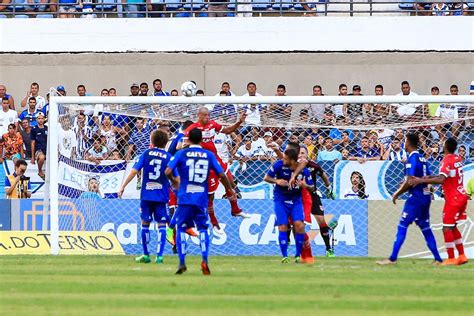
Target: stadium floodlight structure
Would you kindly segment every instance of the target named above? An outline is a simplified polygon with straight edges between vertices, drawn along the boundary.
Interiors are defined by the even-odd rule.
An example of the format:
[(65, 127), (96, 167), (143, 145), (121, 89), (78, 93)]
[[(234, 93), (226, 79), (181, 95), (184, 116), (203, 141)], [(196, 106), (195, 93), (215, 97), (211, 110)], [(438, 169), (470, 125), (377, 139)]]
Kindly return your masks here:
[[(261, 112), (261, 118), (257, 125), (254, 121), (252, 126), (275, 128), (285, 128), (286, 130), (316, 128), (334, 128), (364, 131), (375, 129), (413, 128), (439, 126), (445, 129), (447, 124), (454, 122), (468, 122), (474, 119), (474, 95), (454, 95), (359, 96), (255, 96), (173, 97), (68, 97), (52, 95), (50, 99), (48, 122), (49, 126), (45, 197), (45, 212), (49, 212), (49, 226), (51, 233), (51, 254), (59, 254), (59, 232), (64, 229), (60, 227), (60, 200), (66, 197), (60, 193), (59, 172), (60, 155), (58, 149), (63, 127), (62, 118), (68, 121), (67, 128), (72, 129), (78, 113), (85, 110), (97, 113), (109, 113), (114, 115), (165, 121), (180, 122), (191, 119), (195, 121), (198, 108), (204, 105), (212, 109), (215, 104), (234, 105), (237, 111), (257, 107)], [(303, 120), (300, 114), (302, 109), (318, 108), (319, 105), (328, 119), (311, 117), (310, 109)], [(215, 113), (213, 119), (223, 124), (231, 124), (233, 120), (226, 114)], [(383, 116), (373, 116), (374, 104), (390, 109), (390, 114)], [(450, 105), (446, 107), (448, 114), (438, 113), (434, 116), (429, 107), (434, 104), (436, 108), (443, 104)], [(343, 111), (342, 118), (334, 115), (335, 111)], [(454, 116), (448, 109), (458, 108)], [(93, 204), (89, 204), (88, 208), (94, 208)], [(360, 117), (356, 112), (360, 112)]]

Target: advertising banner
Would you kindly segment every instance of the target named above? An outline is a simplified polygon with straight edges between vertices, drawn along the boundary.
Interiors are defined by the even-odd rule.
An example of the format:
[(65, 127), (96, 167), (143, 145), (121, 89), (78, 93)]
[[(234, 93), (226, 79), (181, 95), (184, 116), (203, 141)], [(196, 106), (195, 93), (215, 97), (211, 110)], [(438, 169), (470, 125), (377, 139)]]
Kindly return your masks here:
[[(100, 232), (74, 231), (72, 232), (60, 232), (59, 241), (60, 254), (73, 255), (124, 255), (122, 247), (113, 233), (107, 232)], [(0, 233), (0, 255), (47, 255), (51, 253), (50, 241), (51, 237), (49, 232), (41, 231), (5, 231)]]
[[(220, 221), (223, 234), (218, 234), (211, 230), (211, 255), (279, 255), (278, 236), (278, 229), (275, 225), (275, 218), (273, 210), (273, 202), (269, 200), (240, 200), (240, 206), (247, 212), (252, 214), (251, 218), (245, 219), (232, 217), (230, 213), (230, 206), (228, 200), (215, 200), (215, 206), (216, 214)], [(142, 250), (140, 234), (139, 200), (128, 200), (124, 199), (104, 200), (70, 199), (61, 201), (59, 209), (59, 219), (60, 229), (65, 231), (78, 230), (110, 232), (114, 233), (127, 254), (139, 254)], [(338, 219), (338, 225), (334, 231), (334, 242), (337, 255), (344, 256), (367, 256), (368, 251), (367, 230), (367, 201), (324, 201), (327, 221), (333, 218)], [(41, 224), (43, 211), (32, 212), (33, 208), (40, 210), (37, 204), (42, 201), (22, 200), (21, 229), (29, 230)], [(321, 255), (325, 253), (324, 243), (320, 235), (318, 224), (314, 220), (307, 228), (313, 250), (317, 254)], [(199, 254), (199, 242), (197, 238), (190, 237), (188, 251), (193, 254)], [(150, 249), (156, 249), (156, 227), (152, 225)], [(294, 253), (294, 244), (292, 236), (292, 245), (289, 254)], [(166, 253), (171, 253), (171, 247), (167, 244)]]

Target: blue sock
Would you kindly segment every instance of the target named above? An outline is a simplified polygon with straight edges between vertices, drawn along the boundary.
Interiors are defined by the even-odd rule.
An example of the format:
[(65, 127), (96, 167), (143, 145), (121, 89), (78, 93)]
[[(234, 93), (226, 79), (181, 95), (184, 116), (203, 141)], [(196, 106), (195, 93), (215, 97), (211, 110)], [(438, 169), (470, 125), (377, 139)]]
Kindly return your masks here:
[(283, 257), (288, 257), (287, 251), (288, 247), (288, 241), (287, 232), (285, 231), (280, 231), (279, 234), (278, 238), (281, 252)]
[(297, 257), (301, 256), (301, 252), (303, 247), (305, 234), (296, 233), (295, 235), (296, 251), (296, 257)]
[(428, 247), (432, 253), (434, 257), (435, 260), (439, 262), (443, 262), (438, 251), (436, 243), (436, 240), (430, 227), (428, 227), (423, 229), (422, 228), (422, 232)]
[(207, 230), (208, 229), (199, 231), (200, 243), (201, 250), (202, 256), (202, 260), (207, 263), (208, 262), (209, 248), (209, 235)]
[(142, 225), (141, 232), (141, 237), (143, 250), (143, 254), (145, 255), (149, 255), (148, 246), (149, 240), (150, 242), (150, 237), (149, 226), (146, 226)]
[(398, 228), (393, 247), (392, 253), (390, 257), (389, 256), (389, 260), (394, 261), (396, 261), (398, 256), (399, 251), (403, 244), (406, 237), (407, 231), (407, 227), (401, 226), (399, 224)]
[(164, 226), (160, 226), (158, 230), (158, 243), (157, 256), (159, 257), (163, 256), (163, 254), (166, 242), (166, 227)]
[(177, 244), (177, 248), (179, 260), (179, 264), (181, 265), (185, 265), (186, 247), (187, 247), (186, 236), (186, 231), (180, 228), (177, 231), (176, 240)]

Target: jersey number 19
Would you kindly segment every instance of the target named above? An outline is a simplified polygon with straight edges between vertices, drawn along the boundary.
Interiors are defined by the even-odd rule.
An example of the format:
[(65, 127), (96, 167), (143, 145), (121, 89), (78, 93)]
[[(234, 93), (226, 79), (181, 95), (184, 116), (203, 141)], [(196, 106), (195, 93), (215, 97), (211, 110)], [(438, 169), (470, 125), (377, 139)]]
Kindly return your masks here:
[(189, 169), (189, 173), (188, 174), (190, 183), (191, 182), (202, 183), (206, 181), (207, 179), (208, 172), (209, 166), (209, 162), (206, 160), (201, 159), (196, 161), (192, 159), (188, 159), (186, 163)]

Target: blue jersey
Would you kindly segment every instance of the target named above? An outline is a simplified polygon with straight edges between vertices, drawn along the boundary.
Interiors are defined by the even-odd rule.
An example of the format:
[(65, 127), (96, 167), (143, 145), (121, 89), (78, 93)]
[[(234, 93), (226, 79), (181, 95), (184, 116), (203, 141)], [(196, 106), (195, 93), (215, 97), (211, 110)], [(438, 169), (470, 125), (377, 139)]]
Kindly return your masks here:
[[(296, 185), (296, 186), (291, 189), (287, 187), (282, 187), (278, 185), (275, 185), (274, 194), (274, 200), (277, 201), (286, 200), (284, 201), (293, 200), (297, 200), (302, 198), (301, 188)], [(282, 160), (277, 160), (273, 165), (268, 172), (267, 175), (273, 178), (277, 179), (281, 179), (289, 181), (291, 177), (293, 171), (289, 167), (284, 165)], [(307, 185), (314, 185), (310, 175), (309, 170), (305, 168), (300, 175), (298, 175), (297, 179), (304, 179)]]
[(167, 203), (169, 199), (169, 190), (170, 184), (165, 174), (165, 170), (171, 158), (171, 155), (162, 149), (156, 148), (145, 150), (137, 162), (133, 167), (136, 170), (143, 170), (142, 177), (141, 200), (148, 201), (163, 202)]
[[(408, 155), (408, 159), (405, 168), (405, 172), (406, 176), (423, 177), (431, 174), (430, 170), (429, 170), (427, 162), (423, 156), (417, 151), (413, 151)], [(419, 184), (416, 186), (410, 188), (408, 192), (411, 196), (418, 197), (429, 196), (431, 195), (428, 189), (428, 184)]]
[(199, 146), (192, 145), (188, 148), (178, 151), (176, 155), (172, 158), (168, 166), (172, 170), (177, 170), (180, 177), (180, 185), (178, 193), (178, 205), (192, 205), (201, 206), (207, 208), (208, 198), (208, 178), (210, 170), (212, 170), (217, 174), (223, 173), (224, 171), (218, 162), (216, 156), (210, 151), (206, 150)]
[(175, 136), (171, 138), (171, 141), (168, 146), (167, 150), (171, 155), (175, 155), (177, 151), (177, 146), (184, 141), (184, 133), (180, 131)]

